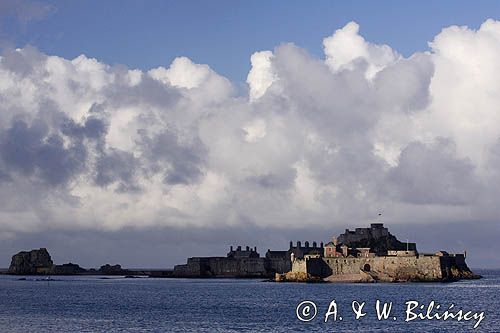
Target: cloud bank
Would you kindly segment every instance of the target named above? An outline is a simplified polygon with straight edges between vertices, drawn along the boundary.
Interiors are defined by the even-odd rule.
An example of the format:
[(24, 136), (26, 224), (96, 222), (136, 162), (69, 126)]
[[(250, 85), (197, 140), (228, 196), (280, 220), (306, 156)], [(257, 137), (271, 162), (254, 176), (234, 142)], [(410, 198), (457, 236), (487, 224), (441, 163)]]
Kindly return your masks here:
[(277, 229), (365, 224), (383, 211), (384, 220), (395, 224), (473, 222), (495, 223), (500, 211), (496, 199), (500, 194), (500, 89), (497, 83), (500, 70), (500, 22), (488, 20), (477, 30), (454, 26), (446, 28), (429, 43), (429, 50), (406, 58), (389, 46), (372, 44), (361, 36), (358, 24), (351, 22), (323, 40), (325, 59), (318, 59), (292, 43), (252, 54), (247, 93), (239, 94), (235, 84), (203, 64), (197, 64), (185, 57), (176, 58), (168, 68), (160, 67), (146, 72), (119, 66), (110, 66), (83, 55), (71, 60), (44, 54), (31, 47), (7, 51), (0, 57), (0, 238), (9, 239), (20, 233), (48, 230), (113, 230), (157, 227), (190, 228), (259, 227)]

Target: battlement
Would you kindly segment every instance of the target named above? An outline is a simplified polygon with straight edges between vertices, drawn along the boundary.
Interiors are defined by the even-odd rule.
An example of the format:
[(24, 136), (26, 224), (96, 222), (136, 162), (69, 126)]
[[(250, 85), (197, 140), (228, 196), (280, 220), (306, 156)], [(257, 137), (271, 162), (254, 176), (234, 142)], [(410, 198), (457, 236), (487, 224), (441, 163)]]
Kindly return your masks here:
[(235, 250), (232, 245), (231, 247), (230, 245), (230, 250), (227, 255), (228, 258), (258, 258), (261, 256), (260, 255), (257, 251), (257, 247), (252, 248), (248, 246), (246, 246), (244, 250), (242, 250), (242, 246), (237, 246)]
[(318, 247), (318, 243), (315, 241), (312, 242), (312, 246), (311, 243), (309, 241), (305, 241), (303, 245), (301, 241), (297, 241), (295, 247), (293, 241), (290, 241), (289, 245), (289, 249), (298, 248), (303, 248), (310, 249), (308, 248), (318, 249), (322, 249), (324, 245), (323, 242), (320, 242)]

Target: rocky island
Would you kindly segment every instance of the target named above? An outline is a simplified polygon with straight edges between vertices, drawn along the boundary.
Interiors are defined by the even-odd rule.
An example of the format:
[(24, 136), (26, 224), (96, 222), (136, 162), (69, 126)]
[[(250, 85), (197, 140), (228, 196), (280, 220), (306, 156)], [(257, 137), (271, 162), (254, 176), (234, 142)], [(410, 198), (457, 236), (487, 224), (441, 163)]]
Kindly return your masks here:
[(440, 251), (433, 253), (418, 253), (415, 243), (402, 243), (394, 236), (380, 223), (372, 223), (369, 228), (357, 228), (353, 231), (346, 229), (345, 233), (333, 238), (331, 242), (325, 245), (322, 253), (309, 253), (299, 257), (292, 256), (292, 270), (283, 274), (276, 274), (275, 281), (314, 281), (321, 280), (327, 282), (437, 282), (456, 281), (462, 279), (475, 279), (480, 277), (472, 272), (465, 263), (465, 253), (451, 254), (445, 251)]
[(83, 274), (102, 275), (132, 275), (144, 273), (145, 272), (137, 272), (124, 269), (119, 265), (112, 265), (108, 264), (101, 266), (99, 270), (93, 269), (88, 270), (81, 267), (77, 264), (69, 263), (58, 265), (54, 264), (46, 247), (29, 251), (21, 251), (13, 256), (7, 274), (16, 275), (79, 275)]
[(289, 249), (282, 251), (267, 250), (265, 257), (261, 257), (256, 248), (231, 247), (226, 257), (193, 257), (188, 259), (186, 264), (175, 266), (172, 277), (221, 277), (272, 278), (278, 282), (292, 281), (297, 282), (402, 282), (410, 281), (419, 282), (455, 281), (462, 279), (475, 279), (480, 277), (472, 272), (465, 263), (465, 253), (451, 254), (445, 251), (430, 253), (418, 253), (415, 243), (402, 243), (380, 223), (373, 223), (367, 228), (357, 228), (353, 231), (346, 229), (344, 233), (336, 237), (326, 244), (314, 242), (290, 242)]
[(14, 255), (12, 258), (11, 264), (8, 271), (9, 274), (20, 275), (71, 275), (85, 273), (86, 270), (81, 268), (79, 265), (70, 263), (59, 265), (54, 264), (49, 253), (46, 248), (40, 248), (40, 249), (28, 251), (22, 251)]

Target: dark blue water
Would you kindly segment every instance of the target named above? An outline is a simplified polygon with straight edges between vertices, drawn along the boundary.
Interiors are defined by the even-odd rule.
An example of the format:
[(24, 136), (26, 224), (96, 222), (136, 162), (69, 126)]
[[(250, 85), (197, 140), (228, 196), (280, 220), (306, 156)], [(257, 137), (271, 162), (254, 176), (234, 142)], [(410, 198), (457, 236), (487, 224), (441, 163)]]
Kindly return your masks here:
[[(63, 277), (51, 282), (30, 280), (22, 281), (12, 276), (0, 276), (0, 332), (241, 332), (326, 332), (385, 332), (500, 332), (500, 271), (479, 271), (485, 279), (445, 284), (313, 284), (269, 283), (253, 280), (220, 279), (215, 280), (165, 279), (102, 279), (98, 277)], [(433, 300), (446, 310), (453, 302), (455, 311), (461, 309), (477, 312), (484, 311), (484, 319), (476, 330), (472, 328), (477, 320), (464, 321), (420, 320), (405, 322), (406, 300), (414, 300), (426, 305)], [(302, 322), (296, 318), (296, 307), (302, 300), (312, 300), (317, 306), (317, 316), (311, 322)], [(386, 302), (393, 301), (393, 309), (388, 320), (377, 320), (375, 306), (376, 299)], [(351, 306), (352, 300), (365, 301), (364, 311), (367, 315), (355, 321)], [(333, 321), (333, 315), (327, 323), (323, 321), (328, 306), (332, 300), (336, 300), (338, 312), (337, 321)]]

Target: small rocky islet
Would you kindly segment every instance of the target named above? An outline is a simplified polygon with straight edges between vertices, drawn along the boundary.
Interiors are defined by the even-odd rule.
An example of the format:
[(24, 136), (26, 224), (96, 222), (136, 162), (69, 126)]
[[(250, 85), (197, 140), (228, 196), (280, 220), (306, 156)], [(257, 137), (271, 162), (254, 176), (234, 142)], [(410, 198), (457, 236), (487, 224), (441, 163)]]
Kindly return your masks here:
[(7, 273), (13, 275), (95, 275), (123, 275), (132, 276), (137, 272), (125, 269), (122, 268), (120, 264), (114, 265), (106, 264), (97, 269), (85, 269), (74, 263), (69, 263), (58, 265), (54, 264), (46, 247), (29, 251), (22, 251), (12, 256), (11, 263)]

